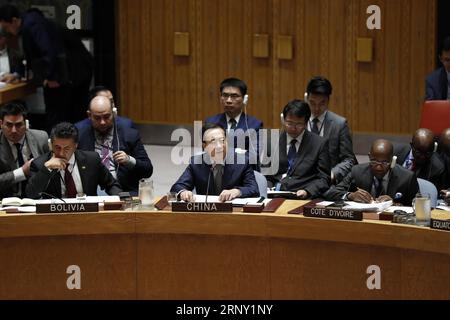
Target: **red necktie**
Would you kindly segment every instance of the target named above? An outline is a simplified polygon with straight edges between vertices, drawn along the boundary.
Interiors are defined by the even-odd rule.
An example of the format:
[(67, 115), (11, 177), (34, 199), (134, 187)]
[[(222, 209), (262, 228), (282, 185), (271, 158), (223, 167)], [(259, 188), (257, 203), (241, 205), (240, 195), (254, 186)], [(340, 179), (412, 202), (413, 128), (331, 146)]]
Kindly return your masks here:
[(66, 198), (75, 198), (77, 194), (76, 188), (75, 185), (71, 172), (66, 168), (65, 173), (65, 178), (66, 194)]

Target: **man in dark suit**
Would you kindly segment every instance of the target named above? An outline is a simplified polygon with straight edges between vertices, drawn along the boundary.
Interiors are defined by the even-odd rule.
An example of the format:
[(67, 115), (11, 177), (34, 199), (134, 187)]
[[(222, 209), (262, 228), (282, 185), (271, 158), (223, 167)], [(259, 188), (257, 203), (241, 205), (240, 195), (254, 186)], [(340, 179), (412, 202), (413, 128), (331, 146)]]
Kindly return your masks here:
[(375, 140), (372, 146), (369, 156), (370, 162), (354, 166), (349, 174), (345, 177), (343, 181), (336, 186), (331, 187), (329, 191), (325, 194), (325, 198), (329, 200), (348, 200), (365, 203), (370, 203), (374, 201), (387, 201), (392, 200), (397, 203), (400, 203), (406, 206), (411, 206), (412, 200), (419, 191), (417, 179), (414, 173), (396, 164), (393, 160), (393, 146), (391, 142), (383, 139)]
[(444, 41), (442, 48), (440, 52), (439, 58), (442, 64), (442, 66), (427, 76), (426, 81), (426, 87), (425, 100), (449, 100), (450, 98), (450, 45), (450, 37), (447, 37)]
[(444, 180), (445, 167), (437, 152), (437, 144), (434, 140), (434, 134), (430, 129), (420, 128), (414, 133), (411, 144), (394, 144), (394, 155), (397, 156), (397, 162), (404, 167), (415, 172), (417, 177), (431, 182), (436, 186), (437, 190), (441, 190), (443, 188)]
[[(439, 155), (445, 167), (445, 172), (444, 176), (445, 176), (443, 187), (445, 190), (446, 188), (445, 193), (448, 192), (450, 188), (450, 128), (446, 128), (442, 133), (440, 137), (439, 146)], [(443, 189), (441, 193), (444, 193)]]
[(5, 30), (0, 26), (0, 81), (8, 83), (18, 82), (24, 74), (24, 67), (22, 63), (22, 58), (18, 50), (13, 49), (7, 45), (7, 35)]
[(0, 123), (1, 127), (0, 140), (0, 198), (9, 197), (25, 197), (25, 189), (27, 180), (30, 174), (30, 165), (33, 157), (37, 157), (49, 151), (48, 142), (48, 136), (45, 131), (28, 129), (27, 122), (27, 114), (23, 106), (17, 102), (12, 102), (3, 106), (1, 110), (1, 119)]
[(318, 76), (311, 79), (308, 84), (306, 89), (307, 97), (307, 101), (311, 109), (311, 118), (308, 123), (308, 130), (328, 140), (329, 153), (331, 168), (331, 179), (332, 183), (339, 183), (350, 171), (353, 165), (357, 163), (356, 158), (353, 152), (352, 140), (346, 119), (328, 110), (329, 100), (332, 93), (332, 86), (329, 80), (323, 77)]
[(45, 18), (42, 12), (37, 9), (33, 8), (21, 15), (15, 6), (7, 4), (0, 7), (0, 24), (10, 34), (21, 37), (26, 60), (33, 73), (32, 81), (44, 87), (44, 99), (46, 108), (47, 132), (56, 124), (62, 121), (69, 121), (73, 123), (84, 118), (84, 109), (87, 104), (87, 97), (92, 76), (93, 64), (92, 57), (83, 44), (79, 36), (72, 30), (68, 30)]
[(327, 140), (315, 134), (311, 133), (305, 129), (311, 114), (310, 108), (306, 102), (299, 100), (292, 100), (283, 108), (284, 130), (281, 134), (279, 140), (278, 150), (268, 150), (271, 155), (278, 151), (279, 157), (279, 162), (270, 164), (271, 167), (278, 165), (278, 169), (275, 175), (266, 175), (268, 182), (268, 187), (275, 187), (276, 190), (296, 192), (297, 196), (302, 199), (318, 197), (329, 188), (330, 182), (330, 165)]
[(192, 191), (195, 189), (198, 194), (219, 195), (219, 201), (225, 201), (232, 200), (239, 197), (254, 197), (259, 196), (259, 191), (253, 170), (249, 164), (248, 156), (244, 154), (236, 155), (233, 149), (228, 152), (228, 148), (225, 130), (220, 125), (208, 123), (202, 127), (202, 145), (205, 152), (203, 154), (192, 157), (188, 166), (176, 183), (171, 187), (171, 192), (177, 192), (181, 200), (194, 202), (195, 198)]
[(227, 130), (227, 134), (231, 149), (232, 148), (246, 149), (249, 153), (250, 162), (257, 170), (259, 161), (259, 131), (263, 126), (262, 121), (246, 113), (246, 106), (248, 102), (247, 86), (245, 82), (236, 78), (229, 78), (222, 81), (220, 85), (220, 102), (225, 112), (205, 119), (205, 123), (217, 123)]
[(85, 194), (89, 196), (96, 196), (98, 185), (110, 195), (116, 195), (122, 191), (118, 183), (106, 168), (103, 166), (97, 153), (88, 151), (77, 150), (78, 136), (78, 131), (75, 126), (69, 123), (64, 122), (57, 125), (52, 129), (51, 134), (52, 152), (49, 152), (35, 159), (31, 164), (31, 176), (25, 190), (29, 198), (46, 198), (51, 197), (64, 198), (74, 198), (78, 194)]
[(153, 166), (141, 141), (140, 135), (137, 130), (122, 124), (122, 122), (115, 120), (116, 116), (110, 99), (102, 95), (93, 97), (89, 105), (88, 116), (90, 121), (86, 123), (76, 123), (79, 133), (80, 141), (77, 147), (82, 150), (95, 151), (99, 154), (104, 165), (119, 182), (123, 190), (129, 192), (133, 195), (138, 195), (139, 180), (143, 178), (150, 178), (153, 172)]
[[(112, 107), (115, 113), (118, 114), (117, 106), (114, 99), (112, 92), (106, 87), (101, 85), (99, 85), (90, 89), (89, 93), (89, 97), (88, 101), (90, 101), (97, 96), (104, 96), (108, 98), (111, 102)], [(137, 128), (132, 120), (128, 118), (116, 115), (115, 120), (121, 127), (126, 128), (133, 128), (137, 130)], [(89, 117), (80, 121), (75, 124), (78, 128), (89, 126), (91, 121)]]

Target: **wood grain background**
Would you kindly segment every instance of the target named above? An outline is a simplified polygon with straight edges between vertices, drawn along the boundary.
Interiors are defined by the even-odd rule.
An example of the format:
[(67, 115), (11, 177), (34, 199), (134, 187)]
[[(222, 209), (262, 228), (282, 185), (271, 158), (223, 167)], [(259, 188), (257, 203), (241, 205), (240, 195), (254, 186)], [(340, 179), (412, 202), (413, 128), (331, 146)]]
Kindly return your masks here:
[[(352, 131), (403, 134), (410, 134), (418, 127), (420, 107), (423, 101), (425, 76), (435, 68), (436, 0), (150, 0), (117, 0), (117, 47), (118, 87), (121, 113), (132, 118), (139, 123), (190, 124), (195, 120), (202, 120), (207, 116), (220, 112), (218, 88), (221, 80), (232, 75), (246, 81), (249, 87), (250, 101), (247, 112), (265, 121), (265, 127), (279, 127), (279, 112), (290, 99), (302, 98), (307, 82), (312, 76), (320, 74), (330, 79), (334, 88), (329, 109), (347, 117)], [(373, 39), (373, 62), (366, 63), (356, 62), (356, 40), (361, 36)], [(278, 60), (276, 52), (278, 36), (293, 36), (293, 60)], [(253, 58), (253, 34), (267, 34), (269, 38), (269, 58)], [(174, 56), (174, 32), (189, 32), (189, 57)], [(382, 30), (367, 30), (367, 7), (374, 4), (381, 8)]]

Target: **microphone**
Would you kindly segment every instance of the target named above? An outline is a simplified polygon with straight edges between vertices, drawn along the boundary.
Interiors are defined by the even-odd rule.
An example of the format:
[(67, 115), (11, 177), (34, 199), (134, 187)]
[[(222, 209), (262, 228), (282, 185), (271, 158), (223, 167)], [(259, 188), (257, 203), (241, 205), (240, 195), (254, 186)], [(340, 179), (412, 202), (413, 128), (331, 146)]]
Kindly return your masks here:
[(402, 198), (403, 196), (403, 194), (399, 192), (397, 192), (394, 197), (394, 200), (398, 200)]
[(50, 198), (59, 200), (63, 202), (64, 203), (66, 203), (66, 201), (59, 197), (57, 197), (49, 193), (45, 192), (40, 192), (39, 194), (41, 197), (42, 200), (42, 195), (49, 196)]

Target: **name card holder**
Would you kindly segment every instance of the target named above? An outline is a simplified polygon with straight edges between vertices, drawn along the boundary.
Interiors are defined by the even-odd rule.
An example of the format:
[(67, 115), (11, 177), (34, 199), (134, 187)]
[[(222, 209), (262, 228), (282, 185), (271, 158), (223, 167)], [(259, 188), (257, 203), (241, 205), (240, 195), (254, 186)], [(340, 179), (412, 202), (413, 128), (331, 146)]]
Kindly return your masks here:
[(435, 219), (431, 219), (430, 222), (430, 228), (433, 229), (441, 230), (446, 231), (450, 231), (450, 220), (443, 220)]
[(233, 210), (232, 203), (222, 203), (216, 202), (212, 203), (196, 202), (172, 202), (172, 212), (232, 212)]
[(305, 206), (303, 212), (304, 217), (319, 218), (323, 218), (343, 220), (362, 221), (363, 215), (361, 211), (348, 210), (340, 208), (327, 207)]
[(99, 212), (99, 207), (98, 203), (79, 203), (68, 203), (36, 204), (36, 214), (47, 213), (78, 213), (95, 212)]

